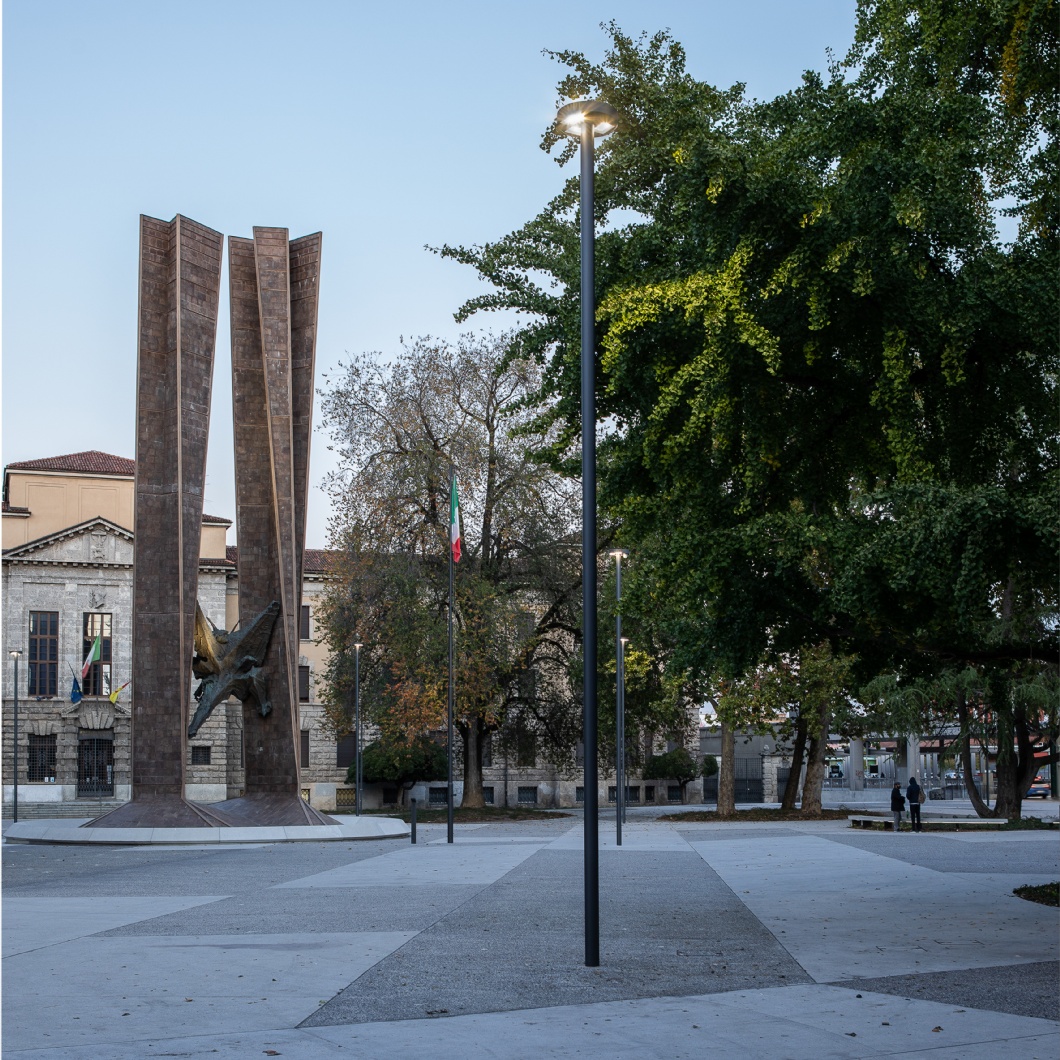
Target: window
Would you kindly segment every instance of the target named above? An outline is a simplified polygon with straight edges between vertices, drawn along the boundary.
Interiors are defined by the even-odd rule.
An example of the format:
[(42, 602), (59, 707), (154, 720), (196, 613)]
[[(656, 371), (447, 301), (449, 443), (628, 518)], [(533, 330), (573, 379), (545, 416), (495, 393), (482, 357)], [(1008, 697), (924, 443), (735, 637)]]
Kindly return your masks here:
[(300, 616), (300, 639), (307, 641), (311, 639), (310, 630), (310, 605), (302, 605)]
[(682, 790), (680, 785), (668, 785), (667, 790), (667, 797), (669, 802), (674, 803), (682, 803)]
[(617, 803), (617, 786), (612, 785), (608, 787), (608, 803)]
[(430, 787), (428, 793), (428, 804), (431, 806), (447, 806), (447, 788), (443, 787)]
[(532, 768), (536, 766), (536, 734), (520, 726), (516, 736), (516, 766), (524, 768)]
[(626, 800), (627, 804), (635, 803), (640, 804), (640, 787), (626, 787)]
[(644, 789), (645, 795), (645, 803), (655, 803), (655, 785), (646, 785)]
[(42, 736), (30, 734), (28, 738), (28, 748), (27, 781), (32, 782), (54, 781), (56, 769), (56, 754), (57, 738), (55, 734)]
[(310, 755), (310, 734), (308, 730), (300, 730), (299, 766), (304, 769), (309, 767)]
[(336, 745), (336, 767), (341, 768), (347, 768), (355, 763), (356, 755), (356, 736), (352, 733), (338, 738)]
[(538, 798), (537, 786), (520, 786), (518, 789), (518, 805), (525, 805), (536, 806)]
[(197, 766), (210, 765), (211, 759), (211, 746), (192, 746), (191, 751), (191, 764)]
[(53, 697), (58, 695), (58, 612), (35, 611), (29, 614), (28, 659), (28, 695), (32, 696)]
[(493, 764), (492, 759), (492, 733), (486, 733), (482, 739), (482, 768), (491, 768)]
[(494, 805), (494, 786), (483, 786), (483, 796), (485, 805), (490, 806)]
[(86, 696), (105, 696), (111, 693), (112, 657), (112, 615), (108, 613), (85, 612), (83, 616), (83, 639), (81, 661), (86, 660), (92, 650), (96, 637), (100, 638), (100, 659), (92, 663), (86, 676), (82, 683), (82, 693)]
[(584, 803), (585, 797), (585, 791), (584, 786), (576, 786), (575, 793), (575, 797), (576, 803)]
[(298, 697), (300, 702), (310, 702), (310, 666), (298, 666)]
[(384, 805), (396, 805), (399, 800), (399, 788), (384, 786), (383, 789), (382, 798)]

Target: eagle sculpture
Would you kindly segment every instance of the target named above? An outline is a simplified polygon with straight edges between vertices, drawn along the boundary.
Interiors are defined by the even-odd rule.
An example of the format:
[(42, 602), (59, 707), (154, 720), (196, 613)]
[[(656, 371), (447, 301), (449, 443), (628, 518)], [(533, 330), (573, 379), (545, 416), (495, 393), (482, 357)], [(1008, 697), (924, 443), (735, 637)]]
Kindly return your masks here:
[(193, 738), (218, 703), (233, 695), (244, 703), (255, 702), (263, 718), (271, 712), (266, 676), (262, 668), (273, 629), (280, 610), (280, 603), (273, 601), (244, 627), (230, 632), (217, 627), (206, 617), (197, 602), (196, 607), (193, 672), (200, 682), (194, 693), (198, 706), (188, 728), (188, 736)]

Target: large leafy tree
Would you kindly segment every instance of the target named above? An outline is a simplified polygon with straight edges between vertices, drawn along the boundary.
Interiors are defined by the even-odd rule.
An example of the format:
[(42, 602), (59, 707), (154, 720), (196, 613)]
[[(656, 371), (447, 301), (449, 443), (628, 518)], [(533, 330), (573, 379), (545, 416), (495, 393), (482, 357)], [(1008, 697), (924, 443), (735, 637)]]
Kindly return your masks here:
[[(623, 122), (601, 151), (597, 182), (599, 221), (619, 210), (636, 210), (636, 221), (604, 230), (598, 242), (597, 283), (602, 499), (641, 558), (628, 599), (674, 645), (673, 664), (697, 677), (739, 678), (769, 650), (783, 655), (826, 640), (837, 654), (856, 654), (865, 676), (884, 670), (924, 674), (971, 663), (982, 667), (999, 734), (999, 813), (1019, 813), (1020, 789), (1034, 763), (1023, 754), (1020, 683), (1036, 680), (1056, 659), (1056, 261), (1055, 156), (1056, 36), (1051, 4), (1017, 0), (955, 5), (929, 0), (865, 0), (851, 56), (777, 100), (760, 104), (695, 81), (684, 69), (684, 51), (665, 34), (633, 40), (611, 26), (612, 47), (599, 65), (571, 52), (556, 55), (572, 70), (559, 87), (563, 96), (601, 95), (618, 108)], [(507, 305), (535, 315), (523, 340), (543, 360), (542, 418), (560, 425), (553, 453), (561, 459), (577, 430), (577, 291), (576, 184), (572, 180), (535, 220), (494, 245), (443, 251), (477, 268), (496, 290), (464, 306), (464, 313)], [(1019, 225), (1014, 239), (998, 234), (1000, 205)]]
[(520, 404), (537, 385), (537, 372), (507, 337), (467, 338), (455, 346), (421, 338), (388, 362), (369, 355), (351, 358), (323, 390), (323, 414), (340, 461), (330, 485), (333, 495), (332, 545), (339, 553), (322, 615), (331, 658), (327, 675), (329, 719), (337, 731), (349, 729), (354, 678), (354, 643), (362, 640), (362, 699), (367, 717), (391, 744), (445, 727), (447, 696), (447, 637), (450, 468), (457, 471), (465, 549), (455, 575), (455, 719), (463, 748), (464, 806), (482, 805), (482, 763), (485, 738), (509, 719), (533, 734), (542, 754), (560, 760), (573, 757), (579, 731), (577, 703), (570, 678), (580, 577), (570, 484), (526, 455), (526, 443), (511, 437), (530, 418)]

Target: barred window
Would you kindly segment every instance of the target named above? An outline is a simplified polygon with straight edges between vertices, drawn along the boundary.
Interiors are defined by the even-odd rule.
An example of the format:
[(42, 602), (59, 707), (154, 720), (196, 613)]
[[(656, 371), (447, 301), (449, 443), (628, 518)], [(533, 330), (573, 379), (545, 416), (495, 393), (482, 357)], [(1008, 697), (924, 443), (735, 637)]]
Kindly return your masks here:
[(298, 732), (298, 765), (303, 769), (309, 769), (309, 729), (300, 729)]
[(199, 745), (191, 747), (191, 765), (209, 765), (211, 762), (211, 747)]
[(302, 605), (300, 615), (300, 639), (307, 641), (311, 639), (310, 632), (310, 605)]
[(57, 749), (57, 736), (53, 734), (49, 735), (43, 735), (28, 734), (28, 748), (27, 781), (32, 782), (43, 782), (54, 779), (56, 771)]
[(347, 768), (355, 763), (356, 755), (356, 734), (349, 734), (338, 738), (336, 746), (336, 767), (343, 768)]
[(29, 613), (28, 656), (28, 696), (54, 697), (58, 695), (58, 636), (59, 612), (34, 611)]
[(310, 702), (310, 666), (298, 666), (298, 696), (300, 702)]

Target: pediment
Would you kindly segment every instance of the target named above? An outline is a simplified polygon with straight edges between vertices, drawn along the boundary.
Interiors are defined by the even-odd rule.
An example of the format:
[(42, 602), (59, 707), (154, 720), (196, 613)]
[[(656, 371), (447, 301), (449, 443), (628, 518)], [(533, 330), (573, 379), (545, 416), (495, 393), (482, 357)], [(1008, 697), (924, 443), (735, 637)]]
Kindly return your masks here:
[(128, 530), (102, 517), (98, 517), (4, 551), (3, 556), (5, 562), (33, 563), (103, 567), (131, 567), (133, 562), (133, 534)]

